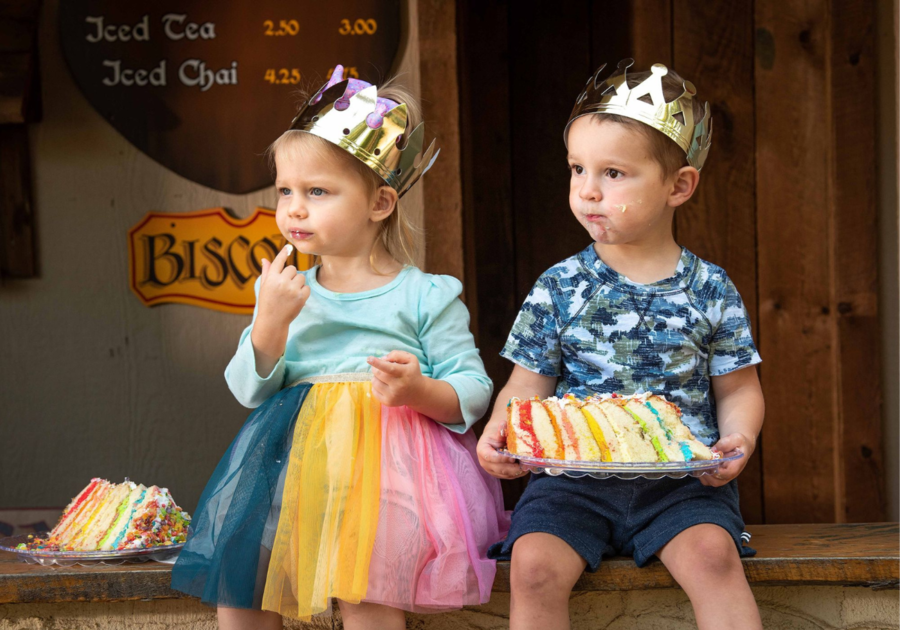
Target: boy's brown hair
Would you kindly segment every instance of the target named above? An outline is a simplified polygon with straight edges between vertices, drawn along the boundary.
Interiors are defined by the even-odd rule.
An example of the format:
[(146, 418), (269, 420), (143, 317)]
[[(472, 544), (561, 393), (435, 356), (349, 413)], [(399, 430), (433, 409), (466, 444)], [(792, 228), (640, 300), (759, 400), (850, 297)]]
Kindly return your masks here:
[[(622, 115), (603, 113), (591, 114), (591, 119), (597, 123), (610, 122), (624, 125), (643, 135), (647, 140), (651, 156), (661, 167), (663, 180), (668, 179), (684, 166), (689, 166), (686, 153), (681, 147), (663, 133), (637, 120)], [(663, 93), (667, 103), (679, 98), (684, 92), (684, 79), (673, 70), (669, 69), (668, 73), (662, 77)], [(629, 89), (634, 88), (652, 75), (650, 71), (627, 73), (627, 85)], [(695, 98), (692, 104), (694, 121), (702, 120), (705, 112), (703, 104)], [(652, 105), (649, 95), (641, 98)]]

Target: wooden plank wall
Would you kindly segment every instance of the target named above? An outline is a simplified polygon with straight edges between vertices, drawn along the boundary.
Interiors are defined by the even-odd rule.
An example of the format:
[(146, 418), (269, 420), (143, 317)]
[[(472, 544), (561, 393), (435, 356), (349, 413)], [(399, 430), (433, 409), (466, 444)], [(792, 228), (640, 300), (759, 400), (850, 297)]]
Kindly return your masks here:
[(462, 279), (464, 272), (464, 259), (459, 254), (463, 249), (463, 242), (459, 136), (460, 129), (459, 120), (456, 47), (456, 9), (454, 3), (440, 0), (418, 0), (418, 14), (421, 81), (421, 101), (427, 117), (426, 133), (427, 140), (436, 135), (440, 155), (429, 173), (429, 177), (423, 180), (425, 206), (428, 210), (424, 217), (425, 243), (425, 267), (430, 273), (447, 274)]
[[(725, 268), (743, 296), (764, 361), (760, 371), (767, 402), (767, 422), (756, 454), (741, 477), (742, 510), (748, 523), (878, 521), (884, 517), (879, 375), (874, 134), (874, 0), (758, 0), (754, 2), (654, 0), (615, 3), (586, 1), (521, 9), (509, 3), (480, 3), (470, 0), (458, 4), (458, 46), (466, 279), (484, 361), (499, 390), (512, 366), (497, 356), (522, 301), (540, 272), (588, 244), (587, 236), (569, 213), (562, 130), (576, 93), (595, 67), (632, 55), (640, 68), (660, 60), (694, 81), (715, 112), (713, 148), (696, 197), (676, 214), (676, 239), (701, 257)], [(523, 487), (520, 481), (506, 486), (506, 500), (512, 505)]]
[(26, 123), (37, 123), (41, 117), (41, 94), (38, 69), (37, 33), (40, 4), (39, 0), (25, 0), (0, 4), (0, 278), (31, 278), (38, 274), (36, 255), (32, 194), (31, 161)]
[[(878, 348), (876, 228), (874, 193), (874, 5), (870, 2), (759, 1), (755, 5), (757, 36), (756, 69), (758, 237), (761, 351), (774, 359), (762, 370), (763, 386), (770, 400), (763, 469), (766, 515), (769, 522), (787, 522), (801, 516), (809, 522), (879, 520), (883, 514)], [(786, 404), (793, 399), (802, 405), (804, 413), (797, 413)]]
[[(692, 3), (676, 0), (673, 9), (673, 65), (684, 77), (696, 77), (699, 93), (713, 108), (713, 147), (697, 193), (693, 199), (676, 213), (676, 231), (679, 241), (700, 257), (725, 268), (741, 295), (749, 313), (756, 340), (760, 341), (757, 286), (754, 93), (753, 88), (753, 6), (751, 2), (718, 2)], [(766, 455), (760, 447), (740, 477), (741, 506), (744, 517), (750, 522), (764, 522), (761, 467)]]
[[(464, 283), (467, 288), (467, 305), (473, 318), (472, 328), (487, 371), (495, 385), (495, 394), (511, 373), (511, 364), (498, 355), (518, 305), (515, 289), (515, 225), (512, 210), (512, 175), (510, 153), (512, 130), (509, 114), (510, 88), (508, 9), (505, 3), (484, 3), (468, 0), (457, 4), (457, 33), (460, 106), (460, 141), (464, 243)], [(512, 508), (524, 488), (524, 481), (503, 482), (506, 507)], [(475, 427), (480, 435), (483, 421)]]

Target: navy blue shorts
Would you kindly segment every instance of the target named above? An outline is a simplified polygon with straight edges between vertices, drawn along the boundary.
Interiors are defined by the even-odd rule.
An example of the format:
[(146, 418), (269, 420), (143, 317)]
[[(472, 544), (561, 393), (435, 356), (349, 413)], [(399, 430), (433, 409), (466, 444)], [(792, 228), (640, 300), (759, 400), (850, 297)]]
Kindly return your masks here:
[(641, 568), (666, 544), (682, 531), (695, 525), (707, 523), (719, 525), (731, 535), (741, 556), (755, 556), (755, 550), (741, 544), (744, 522), (740, 514), (737, 485), (735, 481), (718, 488), (705, 486), (696, 478), (650, 480), (641, 478), (631, 480), (555, 477), (544, 474), (532, 474), (529, 484), (513, 512), (511, 528), (507, 539), (492, 546), (487, 554), (491, 559), (510, 560), (513, 546), (520, 536), (535, 532), (549, 533), (563, 540), (585, 559), (589, 571), (596, 571), (603, 557), (617, 555), (633, 556), (636, 564)]

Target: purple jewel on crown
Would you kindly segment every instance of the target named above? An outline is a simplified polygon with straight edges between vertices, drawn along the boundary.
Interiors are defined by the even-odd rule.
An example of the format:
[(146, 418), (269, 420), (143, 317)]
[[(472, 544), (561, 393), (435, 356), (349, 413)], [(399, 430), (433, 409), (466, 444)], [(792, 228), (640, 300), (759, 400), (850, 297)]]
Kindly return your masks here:
[[(389, 99), (377, 98), (375, 111), (366, 117), (366, 125), (374, 130), (382, 127), (384, 115), (399, 104)], [(344, 111), (349, 107), (351, 97), (357, 93), (371, 86), (371, 84), (361, 80), (350, 78), (343, 95), (335, 101), (335, 110)], [(322, 92), (343, 80), (344, 69), (342, 65), (336, 65), (331, 77)], [(317, 104), (321, 98), (321, 92), (311, 103)]]

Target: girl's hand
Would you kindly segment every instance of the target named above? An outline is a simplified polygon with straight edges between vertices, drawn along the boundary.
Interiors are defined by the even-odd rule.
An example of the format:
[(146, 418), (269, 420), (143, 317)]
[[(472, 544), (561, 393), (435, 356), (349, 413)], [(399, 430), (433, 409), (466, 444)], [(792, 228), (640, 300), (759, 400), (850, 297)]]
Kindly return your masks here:
[(384, 358), (370, 357), (366, 360), (373, 368), (372, 390), (377, 400), (383, 404), (390, 407), (406, 406), (414, 407), (414, 403), (423, 384), (423, 378), (418, 360), (413, 354), (397, 350), (389, 352)]
[(310, 290), (303, 275), (292, 265), (285, 266), (285, 262), (294, 249), (289, 243), (278, 254), (271, 263), (263, 258), (258, 302), (259, 308), (257, 319), (279, 326), (287, 326), (298, 316), (310, 295)]
[(523, 470), (515, 459), (499, 454), (496, 449), (506, 447), (505, 425), (505, 419), (502, 415), (498, 416), (494, 415), (485, 427), (481, 437), (478, 442), (476, 450), (480, 465), (490, 474), (501, 479), (514, 479), (522, 476), (528, 472)]
[(700, 476), (701, 483), (707, 486), (718, 487), (725, 485), (738, 476), (747, 464), (755, 448), (755, 442), (741, 433), (733, 433), (720, 439), (712, 448), (724, 455), (728, 455), (733, 451), (738, 450), (744, 453), (744, 457), (721, 465), (716, 473)]

